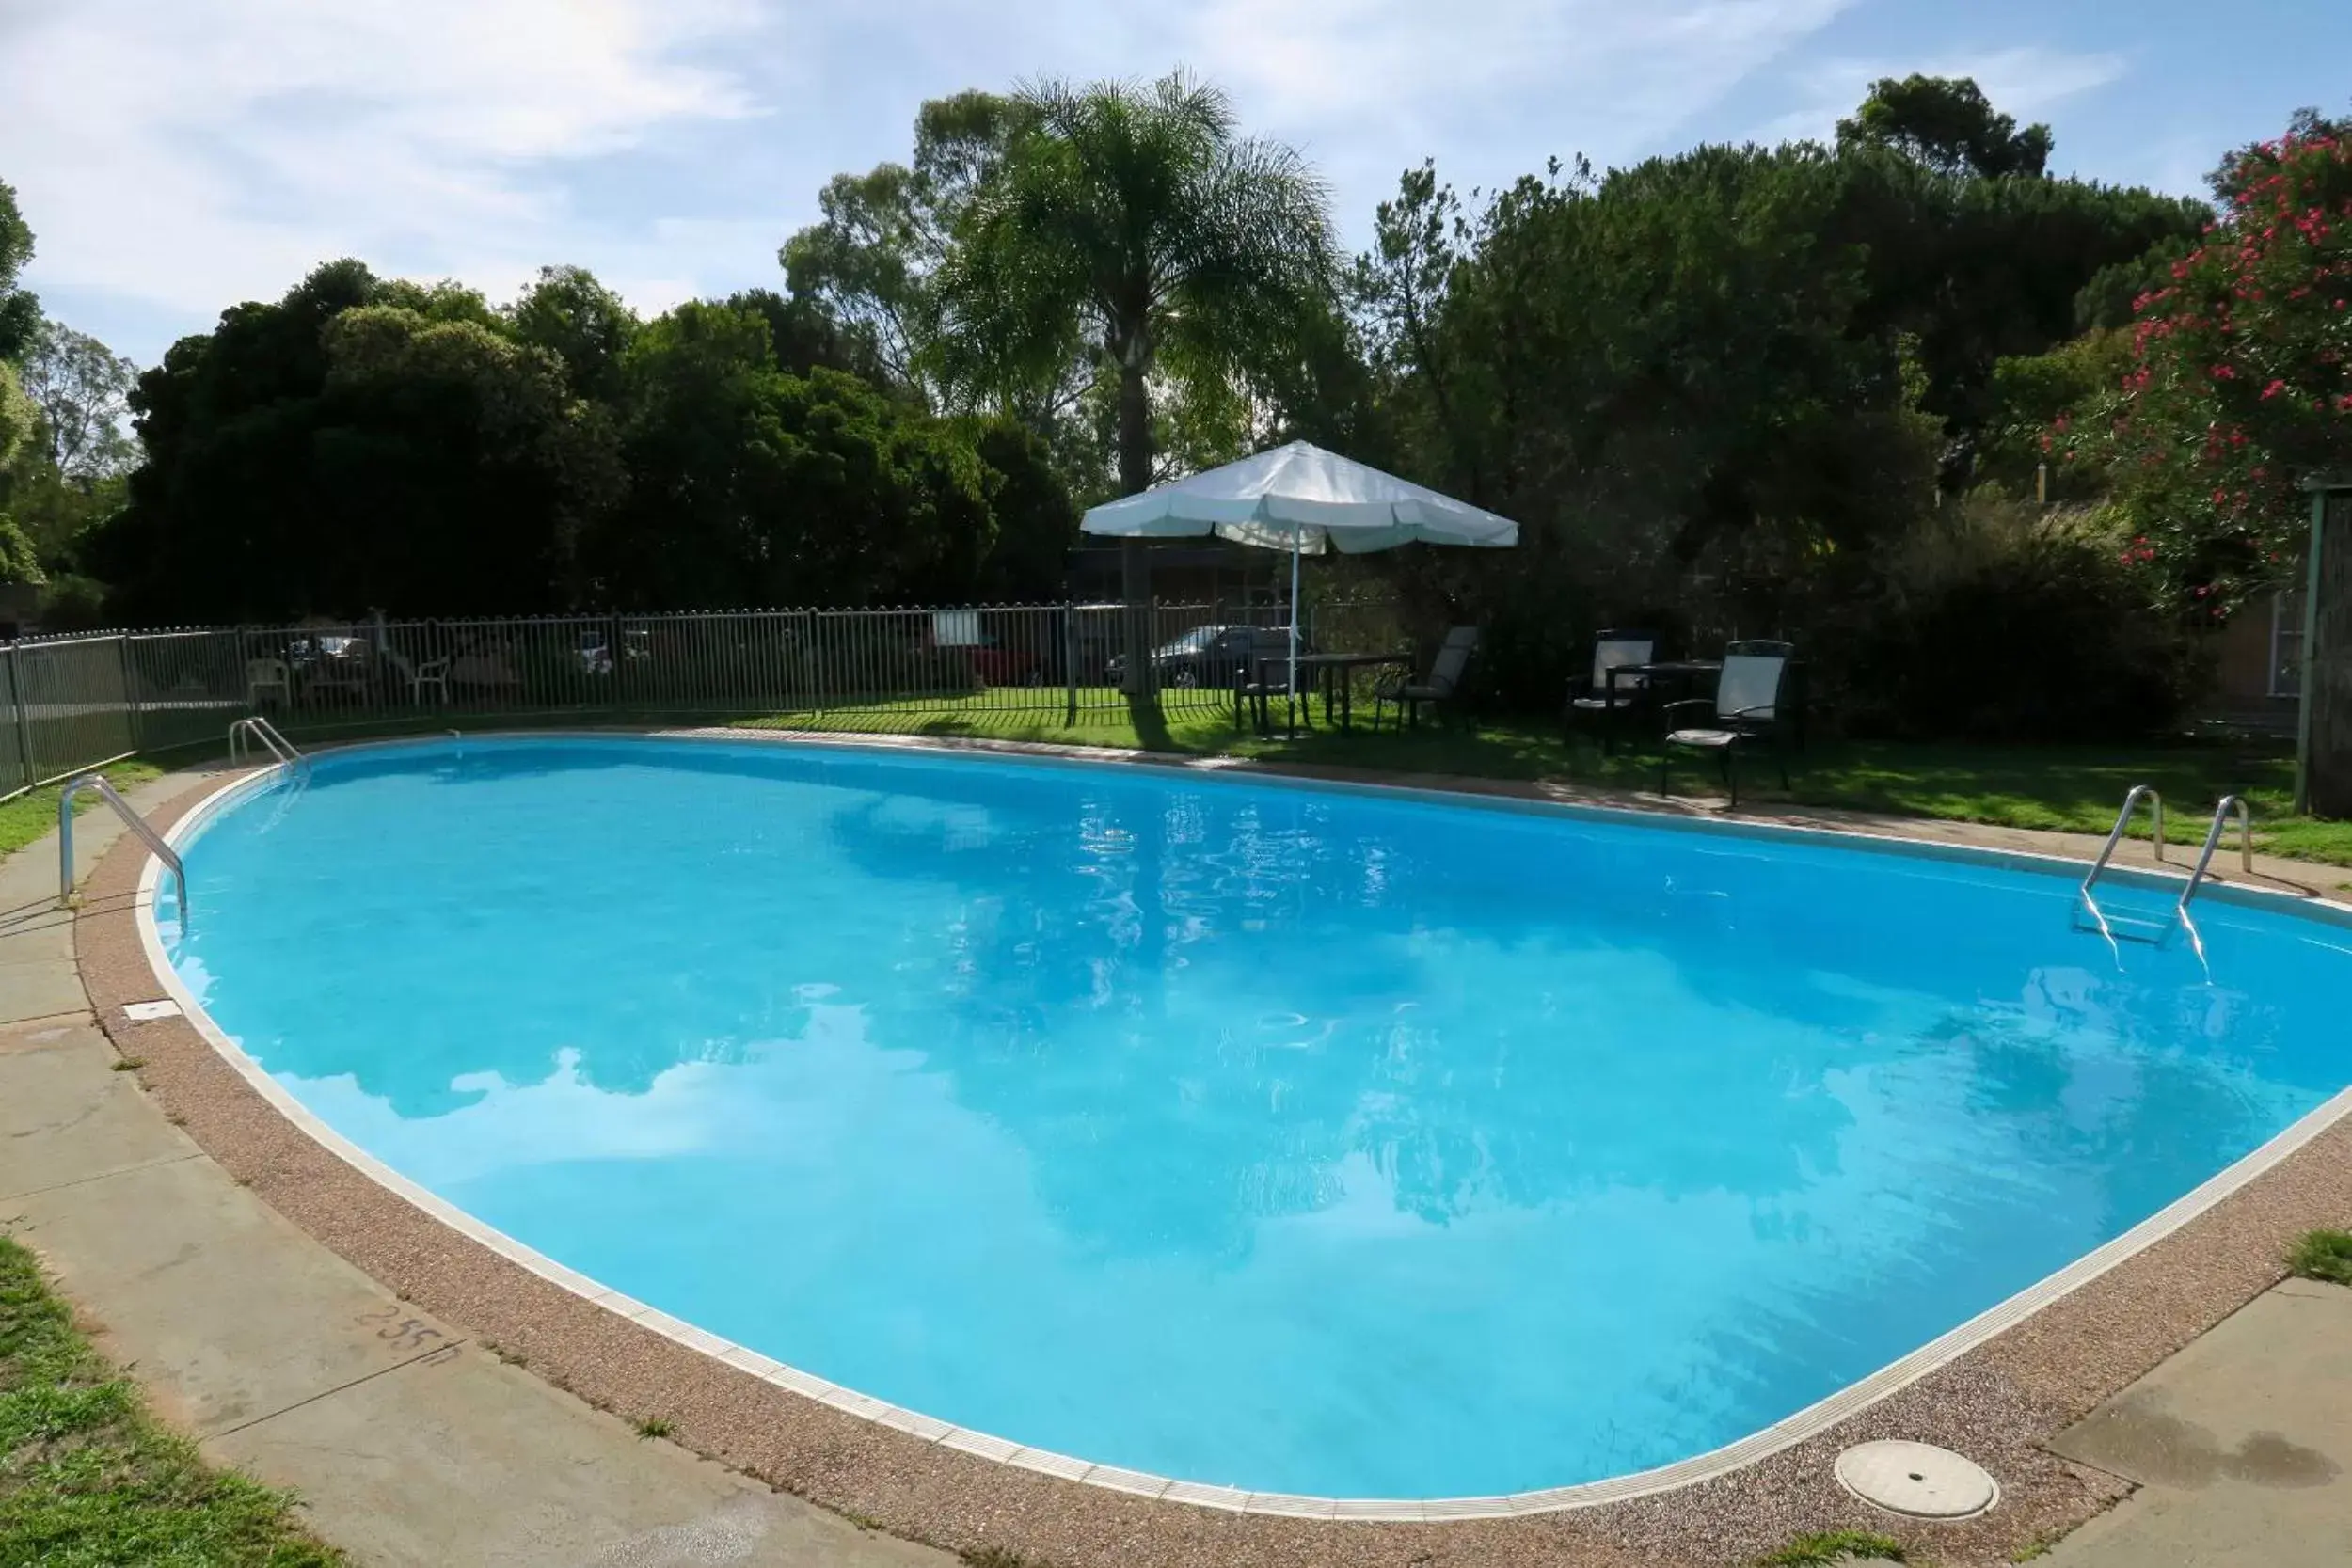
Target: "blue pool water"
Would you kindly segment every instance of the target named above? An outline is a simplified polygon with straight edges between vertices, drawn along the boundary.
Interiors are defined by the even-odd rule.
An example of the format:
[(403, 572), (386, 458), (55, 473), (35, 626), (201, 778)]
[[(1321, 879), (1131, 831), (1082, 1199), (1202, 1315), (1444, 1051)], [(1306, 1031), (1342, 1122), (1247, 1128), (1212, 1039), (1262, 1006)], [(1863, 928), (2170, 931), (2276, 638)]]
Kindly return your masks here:
[(1863, 1376), (2129, 1227), (2342, 1088), (2352, 932), (2212, 901), (2200, 907), (2205, 948), (2122, 946), (2073, 930), (2065, 879), (1843, 848), (1138, 771), (745, 744), (572, 739), (443, 743), (324, 757), (308, 787), (274, 786), (216, 817), (188, 850), (196, 929), (166, 935), (180, 973), (223, 1028), (326, 1122), (405, 1175), (542, 1253), (695, 1324), (838, 1383), (963, 1426), (1104, 1464), (1252, 1489), (1348, 1496), (1478, 1495), (1561, 1484), (1656, 1465), (1733, 1441)]

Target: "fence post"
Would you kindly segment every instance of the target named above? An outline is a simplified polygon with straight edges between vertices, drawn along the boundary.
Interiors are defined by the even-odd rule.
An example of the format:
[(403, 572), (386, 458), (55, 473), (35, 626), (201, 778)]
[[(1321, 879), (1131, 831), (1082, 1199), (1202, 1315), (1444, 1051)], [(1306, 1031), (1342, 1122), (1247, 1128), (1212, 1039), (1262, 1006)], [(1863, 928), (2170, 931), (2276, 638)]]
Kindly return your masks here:
[(1074, 597), (1067, 597), (1062, 610), (1063, 648), (1066, 687), (1066, 711), (1065, 727), (1075, 727), (1078, 711), (1079, 643)]
[(123, 689), (128, 721), (127, 730), (132, 751), (145, 751), (142, 709), (136, 691), (130, 634), (126, 630), (118, 640)]
[(23, 677), (21, 644), (13, 644), (8, 648), (10, 694), (19, 745), (23, 785), (30, 788), (39, 778), (32, 750)]
[(615, 611), (608, 614), (607, 647), (611, 669), (609, 674), (611, 699), (610, 705), (616, 720), (624, 713), (622, 684), (627, 662), (623, 638), (624, 627), (620, 614)]

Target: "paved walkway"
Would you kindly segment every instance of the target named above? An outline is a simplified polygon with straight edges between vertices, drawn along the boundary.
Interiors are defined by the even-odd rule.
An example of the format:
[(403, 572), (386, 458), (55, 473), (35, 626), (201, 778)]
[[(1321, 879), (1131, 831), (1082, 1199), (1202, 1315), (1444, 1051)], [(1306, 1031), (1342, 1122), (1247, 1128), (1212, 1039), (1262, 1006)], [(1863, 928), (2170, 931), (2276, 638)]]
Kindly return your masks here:
[(2262, 1295), (2099, 1409), (2051, 1445), (2060, 1455), (2125, 1477), (2140, 1488), (2125, 1502), (2059, 1543), (2043, 1560), (2052, 1568), (2340, 1568), (2352, 1561), (2352, 1288), (2290, 1279)]
[[(945, 1568), (944, 1555), (873, 1532), (634, 1432), (394, 1298), (234, 1182), (151, 1104), (93, 1024), (73, 962), (72, 920), (56, 909), (55, 841), (46, 840), (0, 863), (0, 1227), (36, 1248), (118, 1360), (134, 1365), (163, 1414), (198, 1433), (210, 1454), (301, 1494), (313, 1527), (366, 1565), (669, 1568), (707, 1564)], [(2130, 1479), (2139, 1491), (2048, 1554), (2053, 1568), (2330, 1568), (2352, 1554), (2352, 1291), (2292, 1280), (2261, 1296), (2058, 1439), (2062, 1455)], [(2097, 842), (2062, 835), (1807, 813), (1780, 817), (2055, 853), (2090, 853)], [(2258, 866), (2271, 883), (2335, 892), (2337, 872), (2278, 861)], [(75, 835), (84, 871), (120, 835), (111, 817), (84, 816)], [(167, 799), (188, 785), (185, 774), (134, 791), (134, 804)]]
[[(209, 1455), (299, 1493), (313, 1528), (371, 1568), (675, 1568), (723, 1564), (783, 1568), (944, 1568), (954, 1560), (853, 1524), (633, 1431), (397, 1300), (234, 1182), (151, 1103), (94, 1024), (73, 964), (72, 919), (56, 909), (56, 844), (48, 839), (0, 863), (0, 1227), (37, 1250), (114, 1358), (134, 1367), (164, 1416), (198, 1434)], [(111, 818), (89, 814), (77, 822), (77, 854), (87, 867), (119, 834)], [(134, 804), (184, 789), (184, 776), (133, 794)]]

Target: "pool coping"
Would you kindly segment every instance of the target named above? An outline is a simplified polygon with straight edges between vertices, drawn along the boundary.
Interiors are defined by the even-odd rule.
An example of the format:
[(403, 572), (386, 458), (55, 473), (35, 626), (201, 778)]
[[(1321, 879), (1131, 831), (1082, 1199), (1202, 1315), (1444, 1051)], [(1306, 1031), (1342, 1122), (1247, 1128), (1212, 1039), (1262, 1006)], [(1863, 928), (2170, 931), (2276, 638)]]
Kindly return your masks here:
[[(1650, 1470), (1578, 1484), (1490, 1497), (1329, 1498), (1260, 1493), (1168, 1480), (1029, 1449), (876, 1401), (734, 1345), (628, 1298), (525, 1247), (399, 1176), (323, 1125), (211, 1023), (165, 961), (151, 915), (160, 867), (140, 850), (132, 906), (104, 917), (131, 926), (150, 985), (182, 1004), (187, 1018), (164, 1022), (185, 1029), (292, 1130), (408, 1209), (582, 1304), (788, 1394), (942, 1450), (1107, 1494), (1249, 1516), (1318, 1521), (1473, 1522), (1595, 1513), (1729, 1480), (1852, 1423), (1994, 1343), (2206, 1217), (2340, 1128), (2352, 1104), (2351, 1086), (2149, 1219), (2041, 1281), (1824, 1400), (1728, 1446)], [(2081, 863), (2058, 857), (1826, 828), (1683, 818), (1633, 810), (1494, 793), (1383, 784), (1292, 774), (1263, 767), (1215, 769), (1123, 753), (1104, 758), (1017, 752), (1029, 760), (1084, 768), (1138, 768), (1199, 781), (1204, 772), (1239, 772), (1251, 783), (1280, 784), (1766, 839), (1833, 842), (1840, 847), (2077, 877)], [(655, 737), (905, 753), (905, 737), (819, 736), (741, 730), (660, 731)], [(175, 805), (167, 838), (183, 843), (212, 816), (279, 776), (276, 768), (241, 775)], [(2208, 895), (2352, 927), (2352, 907), (2235, 886), (2215, 886)], [(517, 732), (516, 739), (545, 741), (573, 735), (611, 740), (617, 731)], [(2226, 1312), (2279, 1275), (2274, 1247), (2266, 1272), (2223, 1305)], [(355, 749), (421, 748), (447, 744), (439, 736), (364, 743)], [(2134, 870), (2118, 879), (2149, 886), (2177, 885), (2177, 880)], [(159, 1025), (106, 1019), (109, 1027), (135, 1029), (143, 1043)]]

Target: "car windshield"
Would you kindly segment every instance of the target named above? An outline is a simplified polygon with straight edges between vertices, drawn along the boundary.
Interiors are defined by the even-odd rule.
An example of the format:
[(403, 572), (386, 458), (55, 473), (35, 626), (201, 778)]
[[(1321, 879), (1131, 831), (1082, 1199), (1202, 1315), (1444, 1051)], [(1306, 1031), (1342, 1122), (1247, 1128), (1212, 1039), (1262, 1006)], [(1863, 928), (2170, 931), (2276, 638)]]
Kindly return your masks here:
[(1202, 651), (1210, 647), (1217, 636), (1225, 627), (1206, 626), (1195, 628), (1157, 650), (1159, 657), (1171, 657)]

